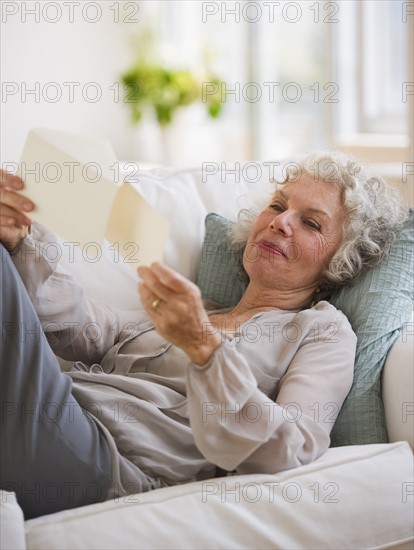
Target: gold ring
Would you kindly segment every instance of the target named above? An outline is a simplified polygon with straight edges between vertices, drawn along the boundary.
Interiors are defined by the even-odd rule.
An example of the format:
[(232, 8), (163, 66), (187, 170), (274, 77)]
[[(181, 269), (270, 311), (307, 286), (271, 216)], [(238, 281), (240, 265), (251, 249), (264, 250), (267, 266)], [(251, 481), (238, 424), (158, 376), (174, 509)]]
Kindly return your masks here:
[(155, 298), (151, 303), (151, 307), (155, 310), (160, 302), (161, 301), (160, 298)]

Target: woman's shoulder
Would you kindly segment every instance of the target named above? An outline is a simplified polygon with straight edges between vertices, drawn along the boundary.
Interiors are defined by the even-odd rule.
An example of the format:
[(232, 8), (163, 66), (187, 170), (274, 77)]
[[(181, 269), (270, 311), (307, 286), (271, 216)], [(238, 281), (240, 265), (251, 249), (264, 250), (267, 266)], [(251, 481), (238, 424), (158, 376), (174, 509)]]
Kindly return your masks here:
[(345, 317), (341, 310), (337, 309), (334, 305), (329, 302), (325, 300), (321, 300), (308, 309), (313, 310), (319, 312), (327, 312), (331, 313), (331, 314), (335, 312)]
[(316, 321), (320, 327), (325, 327), (328, 331), (331, 325), (336, 325), (341, 331), (350, 332), (354, 332), (348, 319), (344, 313), (326, 300), (322, 300), (309, 308), (301, 311), (297, 314), (297, 318), (308, 324)]

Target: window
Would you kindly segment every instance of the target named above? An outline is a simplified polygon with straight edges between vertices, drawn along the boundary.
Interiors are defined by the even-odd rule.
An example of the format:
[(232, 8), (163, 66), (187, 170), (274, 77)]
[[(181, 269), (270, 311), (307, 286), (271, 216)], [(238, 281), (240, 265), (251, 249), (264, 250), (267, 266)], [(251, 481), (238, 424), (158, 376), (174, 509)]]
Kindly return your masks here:
[[(412, 107), (414, 89), (412, 39), (413, 35), (414, 3), (399, 0), (293, 1), (248, 1), (204, 2), (172, 1), (143, 2), (142, 16), (151, 11), (167, 56), (175, 63), (197, 68), (207, 55), (213, 69), (227, 84), (221, 97), (225, 105), (223, 114), (217, 122), (207, 120), (200, 106), (190, 108), (192, 115), (186, 118), (185, 130), (175, 142), (189, 157), (186, 162), (208, 155), (214, 160), (279, 158), (322, 148), (336, 146), (370, 162), (396, 162), (411, 161), (410, 148), (413, 142)], [(176, 157), (182, 163), (186, 158), (176, 153)]]
[(336, 107), (332, 109), (332, 141), (343, 149), (347, 149), (372, 162), (397, 162), (409, 159), (409, 150), (412, 145), (412, 128), (409, 124), (414, 87), (412, 72), (412, 51), (409, 46), (412, 35), (413, 3), (392, 0), (378, 1), (367, 0), (363, 2), (349, 1), (340, 3), (341, 13), (337, 27), (331, 30), (332, 54), (332, 74), (340, 89), (340, 101)]

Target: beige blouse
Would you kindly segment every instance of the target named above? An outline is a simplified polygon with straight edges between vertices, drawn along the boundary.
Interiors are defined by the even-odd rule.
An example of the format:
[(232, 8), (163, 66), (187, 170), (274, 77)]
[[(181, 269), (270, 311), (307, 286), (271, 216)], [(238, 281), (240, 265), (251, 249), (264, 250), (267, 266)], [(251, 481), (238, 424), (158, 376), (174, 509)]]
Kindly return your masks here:
[(311, 462), (328, 450), (330, 441), (329, 434), (352, 383), (356, 338), (346, 317), (329, 303), (322, 301), (312, 308), (300, 311), (278, 310), (257, 314), (239, 327), (233, 336), (222, 334), (222, 342), (206, 365), (200, 367), (193, 364), (182, 350), (171, 344), (159, 335), (144, 312), (116, 312), (107, 306), (92, 302), (71, 276), (46, 260), (42, 252), (45, 243), (54, 242), (55, 236), (35, 224), (31, 234), (13, 256), (13, 260), (25, 284), (53, 350), (62, 358), (76, 361), (68, 374), (73, 380), (73, 394), (85, 411), (85, 422), (92, 415), (106, 435), (111, 450), (113, 463), (113, 488), (109, 496), (117, 496), (216, 476), (216, 467), (241, 474), (256, 473), (273, 473)]

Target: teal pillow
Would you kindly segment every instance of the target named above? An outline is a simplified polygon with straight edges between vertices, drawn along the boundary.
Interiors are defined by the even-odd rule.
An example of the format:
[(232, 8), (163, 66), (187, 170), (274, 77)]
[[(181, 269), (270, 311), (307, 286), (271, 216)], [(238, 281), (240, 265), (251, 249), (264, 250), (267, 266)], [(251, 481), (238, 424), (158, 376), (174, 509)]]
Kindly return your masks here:
[(242, 265), (243, 252), (232, 246), (229, 236), (229, 231), (234, 223), (219, 215), (211, 213), (206, 216), (205, 223), (205, 235), (202, 249), (202, 253), (196, 283), (201, 290), (204, 299), (220, 304), (225, 307), (232, 307), (239, 301), (245, 290), (247, 282)]
[[(343, 287), (332, 296), (330, 302), (346, 314), (357, 336), (357, 345), (354, 378), (353, 385), (334, 426), (331, 435), (331, 446), (358, 444), (381, 443), (388, 441), (383, 403), (381, 396), (381, 373), (388, 352), (401, 333), (404, 326), (411, 318), (414, 296), (413, 268), (414, 219), (412, 215), (406, 222), (399, 237), (393, 245), (389, 255), (382, 263), (369, 271), (352, 286)], [(221, 304), (226, 307), (231, 307), (238, 302), (246, 286), (246, 280), (243, 276), (241, 267), (242, 252), (233, 250), (228, 233), (233, 223), (216, 214), (209, 214), (206, 218), (206, 229), (202, 257), (199, 268), (197, 282), (204, 298)]]

